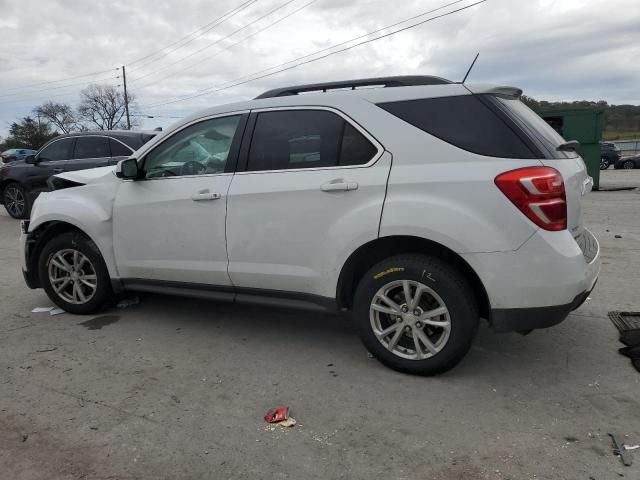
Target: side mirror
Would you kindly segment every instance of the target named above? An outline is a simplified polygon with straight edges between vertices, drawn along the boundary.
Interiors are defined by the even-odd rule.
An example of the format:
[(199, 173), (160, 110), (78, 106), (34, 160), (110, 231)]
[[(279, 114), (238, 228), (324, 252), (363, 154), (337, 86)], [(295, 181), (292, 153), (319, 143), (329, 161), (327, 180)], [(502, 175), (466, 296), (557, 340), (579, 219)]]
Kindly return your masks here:
[(35, 164), (37, 163), (35, 155), (27, 155), (25, 158), (25, 162), (29, 164)]
[(127, 179), (131, 179), (133, 180), (138, 179), (141, 172), (138, 165), (136, 158), (129, 158), (119, 161), (116, 167), (115, 173), (118, 178)]

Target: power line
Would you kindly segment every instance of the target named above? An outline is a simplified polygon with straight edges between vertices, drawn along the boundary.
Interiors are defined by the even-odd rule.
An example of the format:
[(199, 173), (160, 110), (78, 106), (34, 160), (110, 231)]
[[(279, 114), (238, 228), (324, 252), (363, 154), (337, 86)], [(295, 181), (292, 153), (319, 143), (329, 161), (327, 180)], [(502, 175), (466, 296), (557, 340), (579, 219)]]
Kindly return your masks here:
[[(314, 3), (319, 0), (312, 0), (307, 3), (269, 24), (236, 42), (224, 47), (206, 59), (208, 61), (216, 57), (225, 51), (230, 49), (281, 22)], [(176, 71), (149, 83), (138, 86), (138, 90), (154, 85), (183, 71), (188, 70), (201, 64), (203, 62), (199, 61), (188, 65), (179, 70)], [(458, 0), (463, 1), (465, 0)]]
[(115, 70), (119, 70), (119, 68), (113, 68), (115, 69), (110, 69), (96, 72), (92, 73), (69, 77), (63, 79), (55, 80), (33, 84), (14, 87), (3, 89), (5, 91), (9, 91), (21, 89), (26, 88), (37, 87), (43, 85), (51, 84), (66, 81), (93, 76), (95, 76), (106, 73), (111, 72)]
[(132, 80), (131, 83), (135, 82), (147, 77), (163, 71), (197, 54), (214, 46), (256, 23), (275, 12), (285, 7), (297, 0), (287, 0), (287, 1), (274, 9), (241, 27), (235, 30), (229, 34), (202, 48), (195, 51), (190, 54), (155, 71), (146, 74)]
[[(29, 97), (9, 100), (1, 102), (0, 101), (0, 105), (16, 104), (40, 100), (48, 100), (56, 98), (68, 97), (72, 96), (76, 96), (80, 93), (77, 91), (73, 91), (75, 92), (70, 92), (47, 96), (46, 99), (39, 95), (34, 97)], [(107, 84), (115, 88), (121, 85)]]
[[(255, 77), (255, 75), (261, 71), (227, 82), (236, 82), (229, 85), (224, 84), (219, 87), (214, 86), (200, 91), (196, 94), (179, 98), (171, 101), (153, 104), (143, 107), (148, 109), (183, 101), (214, 93), (261, 79), (314, 62), (324, 59), (330, 56), (350, 50), (359, 46), (379, 40), (416, 27), (437, 19), (445, 17), (483, 3), (488, 0), (479, 0), (479, 1), (439, 15), (437, 15), (413, 24), (379, 36), (355, 44), (326, 54), (319, 57), (310, 59), (278, 70)], [(327, 49), (322, 50), (285, 63), (292, 63), (296, 61), (316, 54)], [(251, 77), (246, 80), (240, 81), (235, 81), (246, 77)], [(269, 70), (279, 67), (275, 66), (265, 70)], [(378, 32), (387, 28), (379, 29)], [(350, 41), (342, 43), (349, 43)], [(435, 10), (443, 8), (441, 7)]]
[[(206, 29), (199, 35), (168, 52), (166, 54), (170, 53), (175, 50), (198, 38), (232, 16), (238, 13), (259, 0), (248, 0), (237, 7), (227, 12), (214, 20), (161, 49), (153, 53), (137, 59), (129, 63), (130, 65), (134, 64), (163, 52), (168, 48), (172, 47), (203, 29)], [(115, 70), (120, 70), (120, 67), (111, 69), (103, 70), (85, 74), (68, 77), (61, 79), (7, 88), (3, 88), (3, 92), (26, 89), (62, 82), (99, 75), (111, 72)], [(216, 24), (216, 22), (224, 18), (225, 19)], [(19, 93), (33, 93), (31, 91)], [(9, 95), (0, 95), (1, 98)]]
[(93, 83), (97, 83), (120, 78), (118, 75), (113, 77), (109, 77), (89, 82), (84, 81), (82, 82), (65, 85), (58, 86), (45, 88), (43, 89), (33, 90), (8, 94), (4, 94), (0, 95), (0, 98), (17, 96), (28, 95), (34, 93), (65, 88), (81, 85), (87, 85)]
[[(229, 11), (205, 25), (188, 34), (174, 42), (155, 52), (128, 63), (128, 65), (133, 65), (148, 58), (153, 57), (159, 54), (161, 55), (153, 60), (146, 62), (131, 71), (137, 71), (167, 55), (199, 38), (219, 25), (223, 23), (258, 1), (259, 0), (248, 0), (237, 7)], [(188, 39), (191, 35), (194, 38)]]

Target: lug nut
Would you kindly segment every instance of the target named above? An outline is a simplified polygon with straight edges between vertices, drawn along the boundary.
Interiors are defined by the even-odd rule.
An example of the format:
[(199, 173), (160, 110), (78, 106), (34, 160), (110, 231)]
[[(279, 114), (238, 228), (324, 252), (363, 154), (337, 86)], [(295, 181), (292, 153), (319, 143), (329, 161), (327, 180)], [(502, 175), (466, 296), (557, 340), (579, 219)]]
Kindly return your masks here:
[(402, 306), (401, 310), (403, 311), (401, 312), (407, 313), (408, 311), (408, 307), (406, 306)]
[(423, 326), (421, 322), (419, 322), (419, 321), (415, 323), (415, 326), (418, 328), (422, 328), (422, 326)]
[(420, 310), (416, 309), (416, 311), (415, 309), (413, 313), (415, 316), (419, 316), (421, 314)]

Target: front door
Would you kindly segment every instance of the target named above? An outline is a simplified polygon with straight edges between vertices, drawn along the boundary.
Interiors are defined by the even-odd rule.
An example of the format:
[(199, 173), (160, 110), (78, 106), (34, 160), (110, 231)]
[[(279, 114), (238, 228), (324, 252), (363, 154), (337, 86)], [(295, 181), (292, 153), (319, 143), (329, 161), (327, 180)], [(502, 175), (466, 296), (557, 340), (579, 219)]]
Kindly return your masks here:
[(197, 285), (230, 286), (227, 270), (226, 234), (225, 230), (226, 198), (235, 167), (240, 138), (245, 119), (242, 114), (205, 119), (189, 125), (170, 136), (156, 146), (140, 160), (145, 176), (138, 181), (123, 181), (117, 193), (113, 211), (114, 231), (114, 246), (118, 272), (121, 279), (152, 280)]
[(28, 170), (28, 175), (25, 180), (25, 184), (28, 190), (34, 194), (48, 190), (47, 179), (51, 176), (65, 171), (65, 165), (71, 156), (75, 139), (71, 137), (62, 138), (54, 140), (48, 144), (36, 155), (34, 164)]
[[(228, 198), (227, 237), (229, 256), (229, 273), (234, 286), (255, 289), (277, 290), (335, 297), (335, 284), (346, 253), (377, 237), (391, 158), (373, 138), (338, 112), (325, 109), (306, 107), (302, 109), (285, 109), (253, 113), (255, 124), (244, 171), (238, 171), (233, 179)], [(253, 117), (246, 130), (251, 130)]]

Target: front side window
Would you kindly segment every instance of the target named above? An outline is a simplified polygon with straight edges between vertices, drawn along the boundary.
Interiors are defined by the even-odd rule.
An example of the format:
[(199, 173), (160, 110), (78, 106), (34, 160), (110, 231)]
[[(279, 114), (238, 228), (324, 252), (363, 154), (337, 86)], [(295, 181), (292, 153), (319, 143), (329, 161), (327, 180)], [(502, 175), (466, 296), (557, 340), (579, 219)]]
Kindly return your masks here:
[(79, 159), (98, 158), (111, 157), (110, 152), (108, 138), (96, 136), (90, 136), (86, 137), (78, 137), (75, 146), (74, 158)]
[(248, 161), (248, 171), (255, 171), (332, 167), (346, 165), (367, 164), (377, 154), (377, 148), (357, 130), (337, 114), (323, 110), (288, 110), (284, 111), (261, 112), (257, 116)]
[(150, 178), (213, 174), (224, 173), (231, 147), (241, 116), (233, 116), (210, 119), (190, 126), (175, 134), (159, 145), (147, 155), (144, 163), (145, 177)]
[(67, 160), (70, 158), (73, 139), (71, 138), (65, 138), (53, 142), (47, 146), (40, 152), (38, 156), (39, 160), (44, 161), (52, 161)]

